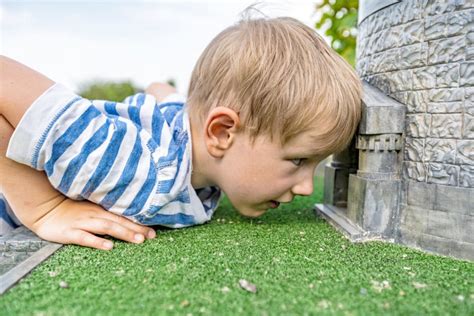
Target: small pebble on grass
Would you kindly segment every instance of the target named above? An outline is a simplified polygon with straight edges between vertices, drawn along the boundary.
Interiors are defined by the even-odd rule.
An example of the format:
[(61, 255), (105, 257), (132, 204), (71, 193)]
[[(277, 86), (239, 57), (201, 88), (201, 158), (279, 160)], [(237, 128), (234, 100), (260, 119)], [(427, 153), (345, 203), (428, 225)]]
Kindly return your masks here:
[(221, 292), (226, 293), (230, 292), (230, 288), (227, 287), (227, 286), (223, 286), (225, 287), (221, 288)]
[(257, 286), (244, 279), (240, 279), (239, 282), (240, 287), (249, 292), (256, 293), (257, 291)]
[(412, 283), (416, 290), (417, 289), (422, 289), (427, 287), (427, 284), (416, 282), (414, 282)]

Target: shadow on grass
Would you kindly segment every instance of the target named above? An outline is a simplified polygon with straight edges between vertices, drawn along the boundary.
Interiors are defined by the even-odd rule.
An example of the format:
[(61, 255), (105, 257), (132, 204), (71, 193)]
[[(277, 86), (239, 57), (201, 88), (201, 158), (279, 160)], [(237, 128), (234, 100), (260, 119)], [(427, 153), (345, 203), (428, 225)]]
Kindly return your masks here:
[[(314, 184), (314, 191), (312, 195), (307, 197), (298, 196), (290, 203), (282, 205), (277, 210), (270, 210), (260, 217), (256, 218), (245, 217), (239, 214), (237, 210), (233, 207), (228, 198), (224, 196), (221, 200), (218, 208), (215, 212), (211, 221), (201, 226), (195, 226), (198, 227), (207, 227), (222, 221), (227, 222), (240, 223), (252, 225), (292, 225), (297, 223), (302, 224), (312, 222), (324, 221), (322, 219), (316, 216), (313, 209), (315, 204), (322, 202), (323, 192), (323, 183), (324, 179), (321, 177), (315, 177)], [(155, 226), (154, 228), (161, 232), (165, 232), (174, 229), (169, 229), (165, 227)]]

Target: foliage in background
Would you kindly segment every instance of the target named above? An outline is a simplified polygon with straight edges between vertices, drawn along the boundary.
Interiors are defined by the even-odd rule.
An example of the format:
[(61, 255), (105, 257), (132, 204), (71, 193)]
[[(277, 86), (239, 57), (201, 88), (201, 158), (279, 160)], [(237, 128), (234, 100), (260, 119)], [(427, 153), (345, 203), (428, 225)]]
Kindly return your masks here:
[(172, 86), (176, 88), (177, 87), (175, 79), (171, 78), (169, 79), (165, 82)]
[(78, 94), (85, 98), (93, 100), (104, 100), (121, 102), (128, 96), (132, 95), (143, 90), (134, 85), (131, 81), (116, 82), (100, 81), (96, 81), (92, 82), (83, 84)]
[(326, 29), (325, 34), (331, 38), (331, 47), (335, 50), (352, 65), (355, 66), (355, 56), (357, 27), (358, 0), (322, 0), (322, 2), (316, 5), (316, 11), (321, 11), (323, 13), (315, 25), (317, 29)]

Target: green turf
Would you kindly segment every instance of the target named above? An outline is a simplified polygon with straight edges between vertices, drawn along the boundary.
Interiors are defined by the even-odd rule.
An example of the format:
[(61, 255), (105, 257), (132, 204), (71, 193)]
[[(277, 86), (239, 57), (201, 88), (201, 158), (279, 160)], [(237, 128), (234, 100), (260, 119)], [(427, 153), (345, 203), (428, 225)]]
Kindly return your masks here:
[[(137, 315), (156, 314), (199, 315), (203, 314), (222, 315), (301, 315), (305, 314), (366, 315), (474, 315), (474, 264), (443, 257), (430, 255), (393, 244), (375, 242), (364, 244), (351, 244), (323, 220), (315, 218), (312, 209), (313, 203), (321, 198), (320, 188), (311, 198), (300, 198), (258, 219), (251, 220), (239, 217), (225, 200), (209, 224), (182, 230), (159, 230), (159, 237), (142, 245), (134, 245), (116, 242), (114, 251), (106, 252), (72, 246), (66, 246), (14, 288), (0, 298), (0, 314), (9, 315)], [(238, 284), (239, 279), (245, 279), (255, 284), (259, 290), (254, 294), (241, 289)], [(68, 282), (69, 288), (60, 288), (60, 281)], [(323, 184), (318, 179), (318, 189)]]

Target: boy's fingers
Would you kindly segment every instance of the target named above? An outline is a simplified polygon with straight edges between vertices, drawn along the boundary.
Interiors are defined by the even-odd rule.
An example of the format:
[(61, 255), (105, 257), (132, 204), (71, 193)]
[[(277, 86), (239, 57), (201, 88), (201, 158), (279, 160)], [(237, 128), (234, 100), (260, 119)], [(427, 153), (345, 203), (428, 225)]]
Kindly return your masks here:
[(113, 242), (109, 240), (96, 236), (88, 232), (81, 230), (77, 229), (70, 232), (70, 239), (67, 243), (94, 248), (102, 250), (111, 250), (113, 247)]
[(153, 239), (156, 235), (156, 234), (155, 230), (149, 227), (145, 226), (135, 223), (128, 219), (124, 217), (111, 213), (108, 214), (112, 215), (110, 219), (119, 224), (125, 227), (143, 235), (148, 239)]
[(85, 230), (92, 233), (99, 234), (108, 235), (121, 240), (134, 243), (142, 243), (144, 240), (144, 235), (133, 230), (127, 227), (112, 220), (101, 218), (88, 218), (87, 220), (78, 224), (78, 228)]

